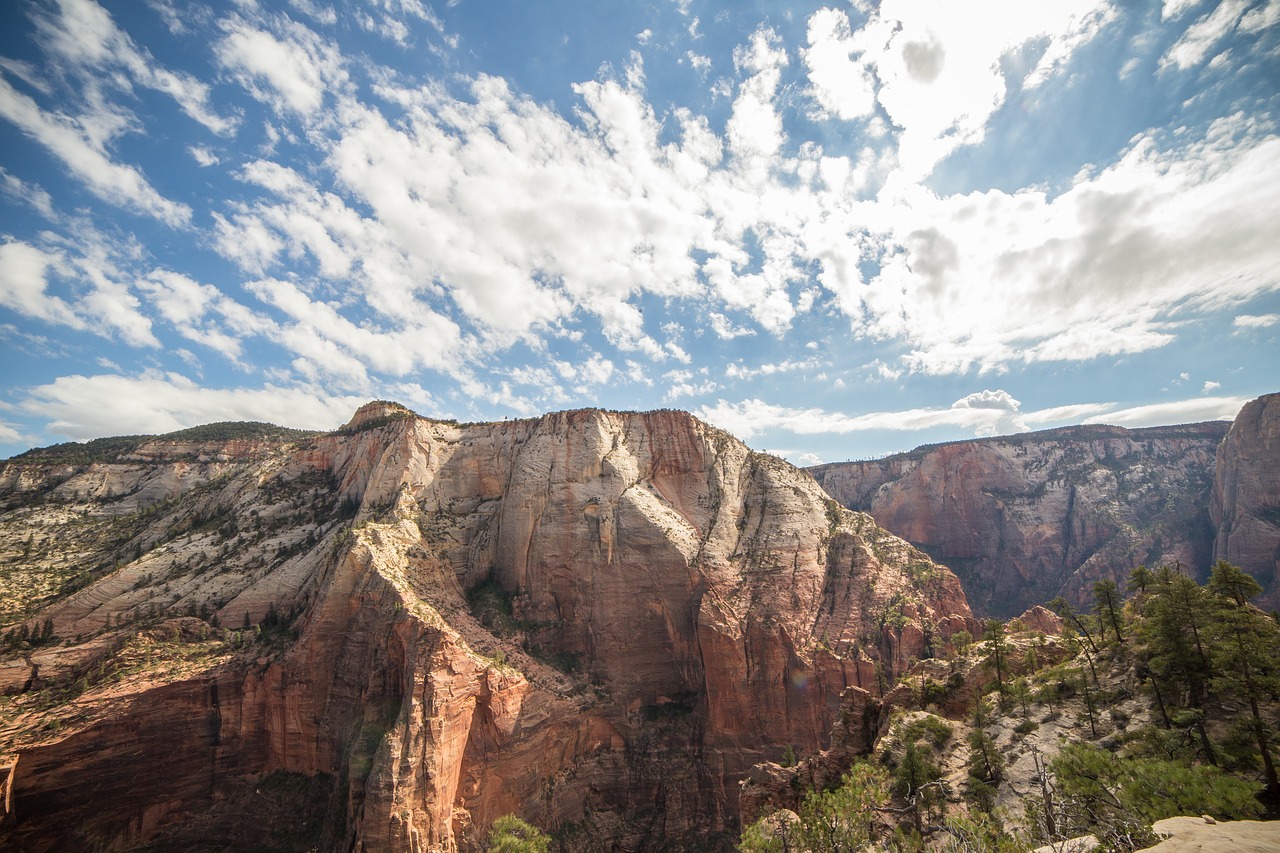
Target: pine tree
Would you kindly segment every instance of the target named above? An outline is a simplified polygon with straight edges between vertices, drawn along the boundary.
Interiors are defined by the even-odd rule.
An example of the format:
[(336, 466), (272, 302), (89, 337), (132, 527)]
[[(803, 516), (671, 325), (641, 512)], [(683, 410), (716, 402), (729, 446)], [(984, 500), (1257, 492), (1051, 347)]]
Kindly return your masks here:
[(1155, 574), (1144, 565), (1140, 565), (1131, 571), (1127, 581), (1126, 589), (1130, 592), (1136, 592), (1140, 594), (1145, 594), (1149, 586), (1155, 584)]
[(1069, 621), (1084, 638), (1095, 654), (1098, 650), (1091, 634), (1072, 606), (1061, 595), (1049, 602), (1049, 607), (1065, 619)]
[(1224, 560), (1218, 560), (1212, 570), (1211, 577), (1207, 587), (1209, 591), (1230, 599), (1239, 607), (1245, 606), (1247, 600), (1261, 593), (1263, 589), (1254, 578), (1237, 567)]
[(996, 677), (998, 692), (1004, 697), (1006, 690), (1004, 678), (1006, 667), (1006, 659), (1008, 651), (1008, 644), (1003, 624), (996, 619), (986, 621), (984, 628), (983, 638), (988, 644), (988, 652), (987, 665), (993, 669)]
[(1116, 582), (1110, 578), (1096, 582), (1093, 586), (1093, 591), (1095, 602), (1095, 611), (1098, 615), (1099, 623), (1110, 622), (1118, 643), (1125, 643), (1121, 627), (1120, 611), (1122, 607), (1121, 596)]
[(1246, 599), (1261, 590), (1252, 578), (1221, 560), (1216, 568), (1209, 588), (1229, 596), (1231, 601), (1209, 629), (1214, 667), (1211, 689), (1223, 702), (1241, 698), (1248, 702), (1251, 718), (1247, 727), (1255, 739), (1262, 762), (1268, 792), (1274, 797), (1280, 797), (1280, 783), (1270, 747), (1271, 732), (1261, 712), (1259, 703), (1280, 694), (1280, 628), (1264, 614), (1246, 603)]

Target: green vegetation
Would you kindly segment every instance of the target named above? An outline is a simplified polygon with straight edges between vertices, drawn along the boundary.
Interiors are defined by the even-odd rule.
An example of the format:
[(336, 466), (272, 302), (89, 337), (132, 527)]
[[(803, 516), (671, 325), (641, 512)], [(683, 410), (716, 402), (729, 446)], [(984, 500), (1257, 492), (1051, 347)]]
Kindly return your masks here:
[(292, 429), (263, 422), (218, 422), (158, 435), (135, 435), (100, 438), (84, 442), (67, 442), (27, 451), (12, 458), (28, 463), (86, 464), (96, 462), (113, 461), (120, 456), (134, 451), (143, 443), (156, 440), (208, 442), (242, 440), (295, 441), (319, 434), (314, 431)]
[[(884, 850), (1018, 853), (1080, 835), (1093, 834), (1104, 853), (1125, 853), (1155, 844), (1152, 822), (1179, 814), (1209, 814), (1220, 820), (1252, 819), (1280, 812), (1280, 790), (1275, 763), (1280, 737), (1280, 623), (1247, 602), (1262, 589), (1246, 572), (1220, 560), (1203, 586), (1176, 567), (1136, 568), (1124, 586), (1106, 578), (1092, 586), (1092, 609), (1082, 613), (1060, 599), (1052, 603), (1064, 619), (1063, 636), (1047, 642), (1016, 624), (984, 623), (982, 641), (970, 647), (967, 636), (951, 635), (949, 665), (961, 683), (980, 685), (966, 717), (947, 722), (933, 713), (895, 711), (895, 722), (835, 790), (805, 792), (795, 811), (772, 811), (742, 832), (741, 851), (854, 850), (871, 843)], [(1003, 810), (1011, 784), (1023, 803), (1019, 815)], [(1036, 773), (1015, 768), (1015, 755), (1030, 756)], [(915, 690), (904, 700), (926, 708), (924, 690)], [(965, 771), (962, 789), (952, 793), (946, 781)], [(913, 674), (904, 683), (924, 683), (924, 675)]]
[(775, 853), (804, 850), (814, 853), (832, 853), (858, 850), (877, 839), (881, 829), (876, 813), (888, 795), (889, 781), (884, 769), (862, 761), (853, 765), (835, 790), (810, 792), (799, 806), (797, 819), (788, 819), (784, 812), (768, 815), (743, 831), (739, 849), (748, 853)]
[(1049, 764), (1057, 787), (1052, 796), (1038, 805), (1046, 814), (1035, 814), (1043, 826), (1047, 815), (1056, 827), (1055, 835), (1066, 837), (1088, 833), (1097, 836), (1107, 850), (1131, 850), (1155, 844), (1158, 840), (1150, 830), (1152, 822), (1177, 815), (1207, 813), (1221, 819), (1252, 819), (1261, 815), (1262, 807), (1256, 796), (1256, 786), (1231, 776), (1217, 768), (1163, 760), (1122, 757), (1085, 741), (1066, 746)]
[(549, 853), (551, 842), (551, 838), (540, 830), (515, 815), (508, 814), (500, 817), (494, 822), (485, 849), (487, 853)]

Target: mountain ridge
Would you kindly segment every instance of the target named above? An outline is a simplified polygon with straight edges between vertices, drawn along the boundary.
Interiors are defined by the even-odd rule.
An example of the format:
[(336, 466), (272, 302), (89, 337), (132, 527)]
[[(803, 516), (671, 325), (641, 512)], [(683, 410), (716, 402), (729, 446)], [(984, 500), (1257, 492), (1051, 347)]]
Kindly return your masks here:
[[(390, 413), (379, 402), (356, 413), (349, 430), (227, 454), (205, 446), (203, 458), (149, 453), (74, 466), (4, 463), (0, 475), (8, 509), (0, 520), (6, 574), (84, 580), (50, 588), (42, 608), (6, 618), (11, 651), (0, 660), (0, 690), (11, 695), (0, 742), (9, 758), (7, 809), (0, 835), (21, 850), (96, 844), (192, 843), (180, 828), (216, 800), (230, 817), (190, 824), (218, 838), (252, 810), (254, 785), (272, 777), (330, 817), (299, 829), (317, 847), (474, 850), (491, 820), (513, 810), (559, 830), (642, 850), (668, 843), (724, 845), (737, 831), (737, 781), (758, 761), (824, 745), (848, 685), (879, 689), (955, 632), (977, 630), (955, 576), (860, 514), (840, 510), (805, 473), (681, 412), (618, 414), (586, 409), (517, 422), (463, 426)], [(494, 585), (512, 613), (510, 635), (481, 623), (465, 593), (487, 583)]]

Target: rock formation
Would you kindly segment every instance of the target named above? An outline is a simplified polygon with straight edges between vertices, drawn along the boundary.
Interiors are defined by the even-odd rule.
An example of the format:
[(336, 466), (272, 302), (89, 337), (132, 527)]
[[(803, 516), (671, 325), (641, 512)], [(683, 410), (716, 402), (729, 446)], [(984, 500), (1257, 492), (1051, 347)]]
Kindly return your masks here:
[(957, 577), (862, 514), (841, 509), (800, 471), (682, 413), (563, 412), (534, 420), (467, 425), (421, 419), (393, 404), (368, 405), (335, 435), (245, 444), (140, 442), (111, 458), (82, 461), (20, 459), (0, 466), (0, 559), (5, 559), (7, 652), (0, 661), (0, 765), (6, 766), (0, 844), (7, 849), (222, 849), (244, 845), (246, 826), (271, 827), (283, 849), (444, 851), (476, 849), (492, 819), (512, 811), (559, 835), (572, 850), (721, 845), (737, 833), (739, 780), (759, 762), (824, 749), (848, 689), (873, 694), (960, 629), (976, 632)]
[[(1191, 425), (1130, 430), (1112, 426), (1084, 426), (931, 446), (879, 460), (828, 464), (809, 469), (817, 480), (842, 506), (870, 513), (880, 525), (916, 545), (958, 573), (978, 614), (1007, 618), (1062, 594), (1082, 605), (1090, 601), (1093, 582), (1110, 577), (1122, 583), (1133, 566), (1181, 562), (1203, 572), (1215, 547), (1208, 507), (1214, 480), (1214, 454), (1229, 425), (1221, 421)], [(1253, 542), (1258, 536), (1251, 531), (1239, 540)], [(1268, 482), (1274, 496), (1275, 476)]]
[(1249, 571), (1264, 586), (1263, 605), (1272, 608), (1280, 606), (1280, 450), (1280, 394), (1270, 394), (1250, 402), (1240, 412), (1217, 450), (1211, 512), (1216, 531), (1214, 559), (1223, 559)]

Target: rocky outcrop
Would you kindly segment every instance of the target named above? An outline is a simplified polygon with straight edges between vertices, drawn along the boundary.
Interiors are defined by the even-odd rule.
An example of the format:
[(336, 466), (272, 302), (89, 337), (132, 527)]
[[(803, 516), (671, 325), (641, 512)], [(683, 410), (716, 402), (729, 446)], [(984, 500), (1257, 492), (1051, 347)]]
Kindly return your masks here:
[(1265, 587), (1261, 603), (1269, 608), (1280, 606), (1280, 394), (1271, 394), (1248, 403), (1240, 412), (1217, 450), (1211, 512), (1216, 531), (1214, 558), (1225, 560), (1250, 572)]
[[(123, 848), (150, 841), (171, 850), (230, 836), (231, 826), (276, 804), (296, 801), (297, 848), (438, 851), (475, 849), (495, 817), (513, 811), (557, 834), (569, 849), (714, 846), (734, 837), (739, 817), (738, 781), (757, 763), (824, 749), (850, 690), (873, 695), (960, 630), (977, 633), (957, 577), (862, 514), (842, 510), (800, 471), (682, 413), (564, 412), (529, 421), (468, 425), (428, 421), (383, 402), (362, 410), (338, 434), (267, 446), (249, 456), (181, 464), (224, 465), (163, 503), (123, 513), (101, 491), (75, 486), (66, 500), (23, 499), (0, 523), (14, 565), (46, 561), (50, 525), (122, 523), (108, 548), (92, 537), (70, 540), (63, 559), (74, 570), (93, 562), (87, 587), (52, 592), (53, 603), (26, 617), (24, 636), (48, 623), (57, 638), (4, 656), (15, 672), (14, 715), (0, 727), (0, 765), (13, 764), (0, 842), (19, 849)], [(171, 478), (177, 461), (94, 460), (102, 478)], [(0, 498), (34, 477), (12, 462), (0, 480)], [(501, 605), (482, 622), (474, 605), (481, 592)], [(23, 556), (15, 530), (28, 530), (37, 543)], [(91, 473), (73, 464), (57, 489)]]
[(1164, 819), (1155, 823), (1153, 829), (1158, 836), (1164, 836), (1166, 840), (1145, 850), (1157, 853), (1270, 853), (1280, 848), (1280, 823), (1256, 821), (1231, 821), (1219, 823), (1210, 818), (1184, 816)]
[(1131, 430), (1109, 426), (1084, 426), (926, 447), (874, 461), (829, 464), (809, 469), (821, 485), (844, 506), (872, 514), (877, 523), (921, 548), (960, 576), (976, 612), (1006, 619), (1060, 594), (1081, 604), (1090, 602), (1092, 583), (1108, 577), (1122, 582), (1133, 566), (1180, 562), (1203, 570), (1209, 563), (1214, 539), (1208, 509), (1214, 478), (1214, 454), (1229, 425), (1213, 423)]

